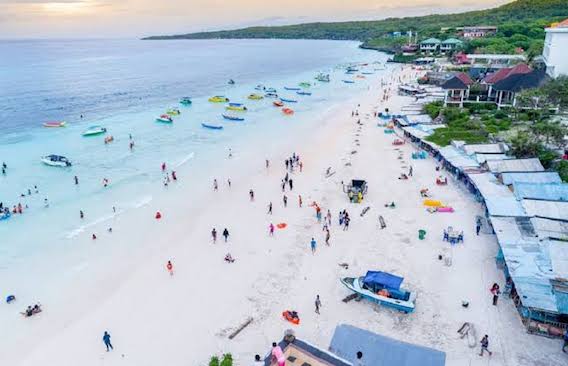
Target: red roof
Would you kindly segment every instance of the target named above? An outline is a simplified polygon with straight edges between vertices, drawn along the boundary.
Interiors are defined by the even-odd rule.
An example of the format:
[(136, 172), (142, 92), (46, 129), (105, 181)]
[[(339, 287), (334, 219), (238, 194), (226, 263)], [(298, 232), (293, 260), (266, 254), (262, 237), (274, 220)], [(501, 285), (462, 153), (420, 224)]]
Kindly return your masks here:
[(504, 68), (497, 71), (485, 77), (484, 82), (488, 84), (494, 84), (512, 75), (519, 74), (526, 74), (532, 71), (530, 67), (525, 64), (519, 64), (511, 68)]
[(556, 27), (560, 27), (565, 28), (563, 27), (568, 27), (568, 19), (565, 20), (557, 24)]
[(474, 83), (474, 82), (468, 74), (462, 72), (462, 73), (457, 74), (456, 77), (462, 81), (465, 85), (470, 85)]

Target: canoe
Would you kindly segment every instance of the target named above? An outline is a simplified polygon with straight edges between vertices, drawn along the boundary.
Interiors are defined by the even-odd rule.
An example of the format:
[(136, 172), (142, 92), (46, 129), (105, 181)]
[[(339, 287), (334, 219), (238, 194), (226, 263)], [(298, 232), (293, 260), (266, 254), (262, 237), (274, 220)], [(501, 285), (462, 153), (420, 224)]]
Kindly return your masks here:
[(284, 87), (285, 90), (292, 91), (298, 91), (302, 89), (298, 87), (297, 87)]
[(298, 91), (297, 94), (300, 95), (310, 96), (313, 94), (310, 92)]
[(156, 122), (165, 123), (173, 123), (173, 119), (168, 115), (166, 114), (164, 114), (157, 118), (156, 117)]
[(277, 90), (273, 88), (268, 88), (264, 90), (266, 91), (264, 92), (269, 93), (277, 93)]
[(180, 104), (185, 105), (187, 106), (192, 104), (192, 102), (191, 98), (187, 97), (184, 97), (180, 100)]
[(107, 132), (106, 128), (105, 128), (101, 126), (92, 126), (90, 127), (82, 133), (82, 136), (86, 137), (90, 136), (94, 136), (106, 133)]
[(410, 313), (414, 311), (415, 307), (416, 293), (400, 288), (403, 278), (385, 272), (373, 271), (368, 271), (366, 275), (358, 278), (348, 277), (340, 279), (341, 283), (361, 297), (372, 302), (401, 311), (405, 313)]
[(262, 95), (254, 94), (250, 94), (248, 97), (248, 99), (253, 100), (262, 100), (264, 97)]
[(354, 81), (350, 80), (342, 80), (343, 83), (351, 84), (356, 83)]
[(216, 130), (222, 130), (223, 128), (223, 126), (217, 125), (212, 125), (204, 123), (201, 124), (203, 128), (211, 129)]
[(274, 101), (273, 104), (275, 107), (283, 107), (284, 105), (285, 104), (281, 101)]
[(65, 127), (66, 123), (67, 122), (61, 121), (47, 121), (49, 122), (44, 122), (43, 125), (44, 127), (51, 128)]
[(278, 95), (275, 93), (269, 92), (271, 93), (266, 93), (264, 96), (268, 98), (278, 98)]
[(288, 108), (283, 108), (282, 111), (284, 114), (289, 115), (295, 114), (294, 113), (294, 111), (292, 109)]
[(281, 98), (279, 99), (283, 102), (290, 103), (296, 103), (299, 101), (295, 100), (283, 98)]
[(225, 119), (235, 121), (243, 121), (246, 120), (242, 117), (233, 116), (224, 114), (222, 114), (222, 117)]
[(208, 101), (214, 103), (222, 103), (229, 102), (229, 98), (228, 98), (224, 96), (214, 96), (210, 98), (209, 97)]

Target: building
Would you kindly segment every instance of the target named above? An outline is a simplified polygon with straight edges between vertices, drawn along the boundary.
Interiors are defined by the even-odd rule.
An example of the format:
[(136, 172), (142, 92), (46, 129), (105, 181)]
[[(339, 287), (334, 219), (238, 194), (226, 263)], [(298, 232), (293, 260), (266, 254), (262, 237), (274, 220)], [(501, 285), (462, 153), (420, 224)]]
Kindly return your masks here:
[(429, 53), (435, 53), (439, 51), (442, 42), (438, 39), (434, 38), (430, 38), (425, 40), (420, 43), (420, 49), (422, 52)]
[(482, 65), (486, 67), (496, 69), (500, 68), (509, 67), (518, 63), (522, 62), (526, 62), (526, 56), (520, 54), (518, 55), (492, 54), (468, 54), (467, 57), (473, 65)]
[(498, 28), (493, 26), (474, 26), (470, 27), (457, 28), (461, 31), (461, 36), (467, 39), (481, 38), (488, 36), (493, 35), (497, 32)]
[(555, 25), (549, 28), (545, 29), (546, 34), (543, 52), (543, 56), (546, 67), (547, 73), (551, 77), (555, 78), (562, 75), (568, 75), (568, 18), (562, 22)]
[(446, 90), (446, 94), (444, 100), (444, 106), (452, 105), (456, 105), (460, 107), (463, 107), (465, 101), (469, 100), (470, 86), (475, 82), (465, 73), (458, 73), (453, 77), (449, 79), (441, 85), (442, 89)]
[(492, 87), (496, 92), (495, 99), (498, 109), (505, 107), (516, 107), (517, 103), (517, 97), (518, 93), (524, 90), (537, 88), (543, 85), (547, 79), (546, 71), (542, 70), (534, 70), (528, 73), (520, 73), (511, 75), (504, 79), (495, 83)]
[(462, 47), (463, 43), (463, 42), (457, 39), (453, 38), (449, 38), (444, 41), (440, 44), (440, 49), (441, 53), (452, 52)]

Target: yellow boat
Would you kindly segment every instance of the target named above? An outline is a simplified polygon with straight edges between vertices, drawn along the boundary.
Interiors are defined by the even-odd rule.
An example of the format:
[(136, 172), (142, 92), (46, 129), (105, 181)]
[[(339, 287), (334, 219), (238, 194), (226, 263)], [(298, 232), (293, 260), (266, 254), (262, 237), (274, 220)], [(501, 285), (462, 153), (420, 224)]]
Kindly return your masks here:
[(216, 103), (222, 103), (229, 102), (229, 99), (227, 97), (223, 96), (214, 96), (210, 98), (209, 97), (209, 102)]
[(248, 99), (253, 100), (260, 100), (264, 98), (262, 95), (254, 94), (250, 94), (248, 97)]
[(181, 114), (180, 110), (176, 108), (171, 108), (173, 109), (168, 109), (166, 113), (169, 115), (179, 115)]
[(247, 107), (242, 104), (238, 103), (231, 103), (225, 107), (227, 109), (225, 110), (240, 111), (247, 111)]

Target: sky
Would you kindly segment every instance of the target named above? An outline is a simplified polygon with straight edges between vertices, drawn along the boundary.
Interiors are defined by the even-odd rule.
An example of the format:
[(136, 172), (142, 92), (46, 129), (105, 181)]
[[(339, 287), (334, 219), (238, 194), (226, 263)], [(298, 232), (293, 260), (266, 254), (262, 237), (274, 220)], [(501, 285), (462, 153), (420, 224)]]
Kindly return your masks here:
[(457, 12), (491, 7), (505, 3), (511, 0), (311, 0), (290, 0), (280, 1), (256, 0), (0, 0), (0, 38), (8, 39), (33, 38), (125, 38), (155, 35), (186, 33), (207, 30), (230, 29), (255, 25), (277, 25), (301, 23), (315, 21), (337, 21), (381, 19), (392, 16), (410, 16), (437, 13)]

